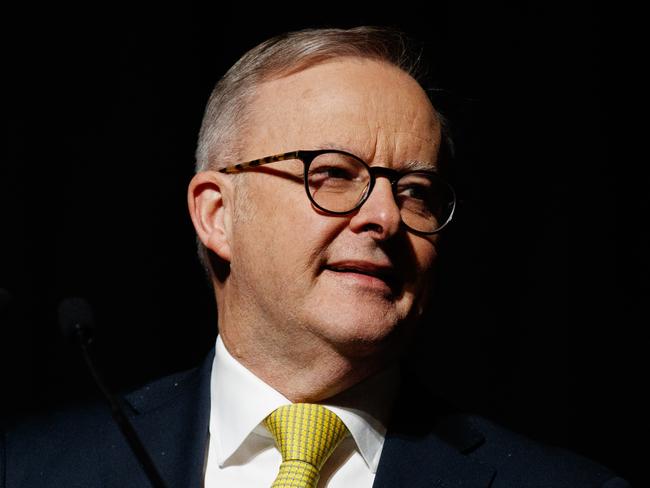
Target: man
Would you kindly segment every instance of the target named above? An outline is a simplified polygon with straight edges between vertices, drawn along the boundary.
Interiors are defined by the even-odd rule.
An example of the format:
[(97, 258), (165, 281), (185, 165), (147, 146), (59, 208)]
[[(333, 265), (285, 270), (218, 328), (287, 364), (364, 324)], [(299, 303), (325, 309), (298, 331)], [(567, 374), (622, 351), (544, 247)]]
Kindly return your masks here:
[[(400, 371), (399, 362), (428, 301), (439, 240), (455, 209), (454, 191), (442, 176), (443, 121), (416, 80), (399, 36), (379, 28), (301, 31), (272, 39), (249, 51), (220, 81), (208, 102), (197, 149), (197, 172), (188, 189), (189, 211), (198, 236), (200, 252), (214, 288), (219, 315), (219, 335), (214, 353), (200, 369), (161, 380), (126, 397), (135, 427), (169, 486), (318, 486), (339, 487), (452, 486), (477, 487), (615, 487), (628, 485), (607, 469), (565, 451), (541, 446), (477, 417), (455, 414), (441, 403), (423, 405), (416, 381)], [(1, 487), (54, 486), (147, 486), (147, 480), (103, 408), (62, 415), (6, 435)], [(313, 462), (302, 457), (316, 442), (320, 458)]]

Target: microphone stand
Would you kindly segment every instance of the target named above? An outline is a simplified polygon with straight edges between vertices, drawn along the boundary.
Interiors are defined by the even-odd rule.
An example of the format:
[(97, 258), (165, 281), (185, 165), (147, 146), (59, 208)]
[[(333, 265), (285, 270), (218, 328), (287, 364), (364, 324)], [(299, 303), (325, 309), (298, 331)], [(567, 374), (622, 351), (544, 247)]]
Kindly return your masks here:
[(85, 362), (88, 367), (95, 382), (103, 396), (110, 406), (112, 416), (140, 464), (151, 483), (154, 488), (166, 488), (166, 485), (158, 471), (152, 459), (146, 450), (118, 400), (111, 392), (106, 385), (97, 370), (92, 359), (89, 349), (92, 339), (88, 324), (83, 324), (84, 320), (75, 320), (73, 327), (73, 334), (76, 338), (77, 342), (81, 349)]

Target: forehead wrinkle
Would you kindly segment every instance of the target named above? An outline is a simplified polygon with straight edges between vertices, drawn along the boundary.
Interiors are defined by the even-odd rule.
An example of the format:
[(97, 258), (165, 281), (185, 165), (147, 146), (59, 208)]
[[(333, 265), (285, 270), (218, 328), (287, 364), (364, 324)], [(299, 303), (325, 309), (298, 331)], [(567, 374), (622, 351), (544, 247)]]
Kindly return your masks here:
[(360, 131), (349, 130), (339, 134), (335, 133), (327, 138), (319, 138), (322, 142), (314, 141), (315, 144), (309, 144), (309, 148), (318, 149), (337, 149), (351, 153), (359, 157), (371, 165), (398, 163), (407, 160), (418, 160), (422, 162), (421, 167), (435, 168), (436, 156), (440, 142), (440, 132), (434, 129), (428, 132), (414, 131), (392, 127), (386, 129), (380, 123), (371, 128), (368, 124), (356, 124)]

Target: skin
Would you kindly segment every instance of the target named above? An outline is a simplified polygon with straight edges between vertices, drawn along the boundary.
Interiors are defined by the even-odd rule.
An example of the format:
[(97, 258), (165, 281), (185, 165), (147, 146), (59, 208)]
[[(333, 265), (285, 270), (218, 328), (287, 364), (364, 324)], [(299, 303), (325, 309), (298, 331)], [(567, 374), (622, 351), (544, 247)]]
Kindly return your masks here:
[[(360, 209), (350, 215), (328, 215), (312, 207), (301, 183), (296, 181), (303, 168), (301, 161), (278, 162), (237, 176), (208, 171), (195, 175), (188, 190), (189, 210), (199, 238), (229, 268), (229, 272), (213, 279), (219, 315), (219, 332), (228, 351), (252, 372), (294, 402), (316, 402), (337, 394), (387, 366), (401, 354), (417, 319), (425, 307), (436, 251), (437, 236), (419, 236), (404, 228), (387, 179), (379, 178), (370, 197)], [(426, 167), (435, 167), (440, 138), (439, 120), (423, 89), (409, 75), (388, 63), (358, 58), (338, 58), (262, 84), (252, 104), (252, 118), (246, 137), (244, 161), (300, 149), (339, 148), (354, 153), (371, 165), (402, 169), (408, 161), (418, 160)], [(390, 266), (394, 275), (390, 282), (355, 272), (327, 269), (328, 265), (356, 260)], [(245, 177), (247, 200), (245, 216), (238, 217), (236, 191), (232, 178)]]

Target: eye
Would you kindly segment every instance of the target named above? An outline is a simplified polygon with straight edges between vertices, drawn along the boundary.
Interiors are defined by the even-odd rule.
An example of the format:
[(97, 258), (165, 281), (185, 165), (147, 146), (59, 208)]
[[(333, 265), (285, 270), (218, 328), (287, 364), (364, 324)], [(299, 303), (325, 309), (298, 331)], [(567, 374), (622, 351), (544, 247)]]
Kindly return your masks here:
[(431, 200), (433, 188), (432, 182), (429, 178), (423, 175), (408, 175), (400, 180), (397, 187), (397, 195), (403, 198), (405, 198), (426, 201)]
[(338, 166), (319, 166), (310, 172), (313, 177), (318, 178), (327, 178), (349, 180), (353, 179), (355, 177), (349, 168)]
[(309, 170), (309, 180), (315, 183), (327, 180), (330, 183), (339, 183), (355, 181), (363, 174), (364, 167), (352, 158), (336, 153), (327, 153), (318, 156), (312, 163)]
[(416, 185), (412, 185), (405, 188), (400, 188), (399, 194), (405, 197), (410, 198), (421, 200), (427, 200), (430, 195), (429, 189), (425, 187)]

